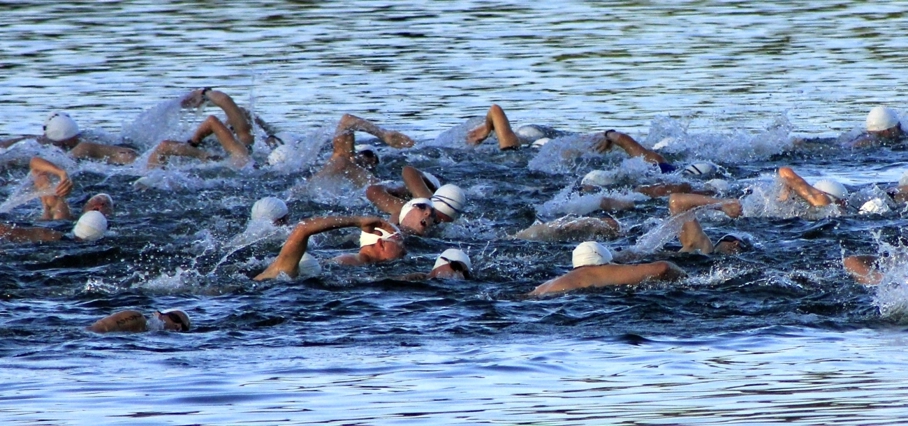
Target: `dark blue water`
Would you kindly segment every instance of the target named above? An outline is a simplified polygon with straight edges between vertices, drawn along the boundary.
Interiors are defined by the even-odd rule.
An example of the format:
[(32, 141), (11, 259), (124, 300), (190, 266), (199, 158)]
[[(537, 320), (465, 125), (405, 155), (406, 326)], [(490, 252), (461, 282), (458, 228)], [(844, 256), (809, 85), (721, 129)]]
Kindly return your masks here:
[[(557, 7), (475, 3), (252, 3), (226, 8), (198, 2), (85, 6), (26, 3), (0, 6), (0, 38), (8, 71), (0, 79), (0, 136), (37, 132), (49, 110), (67, 109), (83, 128), (116, 142), (125, 136), (145, 154), (160, 138), (184, 138), (213, 109), (175, 112), (172, 101), (195, 87), (216, 86), (278, 127), (284, 140), (299, 140), (298, 160), (289, 166), (234, 170), (223, 164), (176, 163), (164, 171), (72, 161), (62, 152), (28, 143), (0, 153), (4, 222), (34, 224), (40, 210), (37, 201), (17, 202), (29, 189), (25, 160), (38, 154), (66, 168), (77, 184), (68, 201), (75, 207), (97, 191), (112, 194), (117, 210), (107, 237), (96, 243), (0, 244), (0, 400), (0, 417), (8, 424), (492, 423), (673, 424), (712, 423), (903, 424), (905, 275), (900, 242), (905, 204), (883, 215), (809, 211), (804, 204), (778, 202), (775, 169), (789, 164), (810, 181), (833, 176), (847, 185), (857, 206), (900, 179), (907, 158), (900, 147), (864, 150), (796, 149), (794, 137), (855, 135), (872, 105), (887, 103), (902, 112), (898, 89), (906, 64), (899, 51), (906, 18), (901, 8), (864, 3), (795, 2), (778, 5), (683, 3), (659, 8), (628, 1), (605, 5), (569, 2)], [(305, 186), (331, 150), (325, 138), (345, 111), (374, 120), (419, 140), (412, 150), (380, 149), (379, 178), (395, 181), (406, 163), (464, 187), (469, 201), (464, 217), (433, 236), (408, 240), (408, 258), (373, 268), (344, 268), (326, 264), (320, 278), (252, 282), (279, 250), (288, 230), (257, 242), (246, 229), (251, 204), (263, 195), (287, 198), (293, 221), (322, 214), (379, 214), (360, 194)], [(620, 153), (594, 154), (587, 133), (609, 128), (628, 132), (649, 147), (672, 136), (667, 155), (679, 165), (712, 160), (732, 186), (725, 195), (742, 199), (745, 217), (700, 216), (708, 236), (739, 232), (752, 239), (756, 250), (731, 257), (678, 254), (665, 199), (649, 200), (620, 185), (591, 196), (570, 191), (587, 171), (598, 168), (627, 174), (631, 185), (663, 180), (703, 184), (681, 175), (657, 176)], [(689, 274), (677, 282), (581, 291), (554, 297), (527, 298), (534, 287), (569, 270), (573, 241), (528, 243), (512, 236), (537, 221), (591, 213), (601, 194), (634, 199), (637, 209), (615, 214), (623, 233), (606, 243), (617, 251), (641, 250), (638, 261), (671, 260)], [(577, 133), (537, 150), (499, 153), (493, 141), (474, 149), (463, 144), (466, 122), (495, 102), (503, 106), (515, 125), (538, 123)], [(183, 308), (193, 320), (193, 332), (94, 335), (83, 328), (113, 311)], [(411, 283), (393, 277), (430, 270), (438, 252), (459, 246), (472, 257), (476, 280)], [(885, 287), (858, 286), (841, 268), (844, 254), (892, 252)], [(310, 252), (322, 261), (355, 248), (349, 229), (317, 237)], [(255, 162), (263, 165), (269, 149), (258, 138)], [(68, 231), (70, 222), (43, 224)]]

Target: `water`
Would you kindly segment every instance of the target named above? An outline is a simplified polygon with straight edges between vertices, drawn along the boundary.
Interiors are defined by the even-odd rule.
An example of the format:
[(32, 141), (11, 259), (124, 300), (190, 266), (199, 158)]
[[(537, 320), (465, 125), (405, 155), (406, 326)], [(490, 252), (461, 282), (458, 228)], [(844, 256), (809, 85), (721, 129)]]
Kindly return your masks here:
[[(113, 194), (117, 209), (108, 237), (96, 244), (0, 245), (0, 379), (0, 418), (7, 424), (493, 423), (680, 424), (707, 423), (904, 424), (905, 338), (904, 247), (899, 245), (905, 204), (884, 215), (807, 213), (803, 205), (778, 203), (772, 175), (779, 165), (790, 165), (809, 180), (835, 176), (849, 187), (856, 206), (899, 179), (906, 163), (903, 149), (791, 151), (791, 139), (804, 136), (833, 138), (858, 132), (870, 107), (881, 102), (902, 110), (906, 15), (901, 6), (859, 2), (677, 2), (667, 6), (631, 1), (604, 3), (366, 2), (252, 3), (223, 7), (201, 2), (71, 5), (21, 2), (1, 5), (0, 135), (37, 134), (49, 110), (67, 109), (83, 128), (115, 142), (123, 135), (144, 152), (162, 137), (186, 138), (201, 119), (217, 110), (176, 112), (171, 101), (194, 87), (217, 86), (279, 128), (284, 140), (298, 140), (300, 159), (290, 167), (232, 171), (221, 165), (179, 163), (163, 172), (74, 161), (54, 150), (29, 143), (2, 152), (2, 221), (29, 224), (39, 213), (37, 202), (27, 200), (27, 159), (36, 153), (67, 168), (76, 185), (69, 202), (75, 208), (96, 191)], [(515, 125), (535, 123), (582, 134), (616, 127), (650, 146), (672, 136), (667, 152), (678, 163), (717, 162), (746, 210), (738, 220), (701, 213), (705, 231), (714, 239), (731, 230), (754, 238), (756, 251), (728, 258), (675, 254), (677, 239), (638, 260), (673, 260), (690, 274), (677, 283), (585, 291), (538, 300), (523, 296), (535, 286), (568, 270), (573, 242), (531, 243), (510, 238), (536, 221), (589, 212), (590, 201), (569, 191), (586, 171), (602, 167), (635, 185), (663, 179), (620, 153), (582, 154), (590, 138), (568, 135), (535, 152), (499, 153), (492, 142), (470, 149), (461, 143), (466, 123), (494, 103), (502, 105)], [(317, 214), (376, 214), (359, 194), (308, 193), (303, 179), (326, 158), (324, 136), (347, 111), (418, 139), (416, 148), (402, 151), (381, 147), (379, 177), (395, 181), (406, 162), (465, 188), (470, 203), (462, 219), (433, 237), (408, 241), (408, 259), (375, 268), (340, 268), (325, 264), (321, 279), (257, 283), (250, 280), (277, 252), (283, 239), (243, 235), (252, 202), (268, 194), (286, 198), (294, 221)], [(182, 308), (192, 316), (194, 332), (95, 336), (82, 328), (113, 311)], [(626, 250), (671, 231), (665, 200), (647, 201), (619, 186), (607, 193), (637, 201), (637, 210), (616, 214), (624, 232), (608, 245)], [(454, 245), (470, 253), (478, 281), (405, 283), (393, 277), (430, 269), (436, 254)], [(880, 289), (858, 286), (841, 268), (842, 255), (885, 252), (894, 258)], [(323, 260), (354, 248), (342, 230), (315, 239), (314, 255)], [(262, 164), (269, 149), (257, 141), (255, 159)], [(47, 225), (66, 232), (73, 225), (63, 221)]]

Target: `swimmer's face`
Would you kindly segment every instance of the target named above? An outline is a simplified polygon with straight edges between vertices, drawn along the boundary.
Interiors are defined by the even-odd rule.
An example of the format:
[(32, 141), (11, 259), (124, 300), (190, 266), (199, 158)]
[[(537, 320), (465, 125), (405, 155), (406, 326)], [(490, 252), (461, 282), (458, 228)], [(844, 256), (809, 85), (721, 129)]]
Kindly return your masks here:
[(289, 214), (287, 214), (280, 218), (274, 220), (273, 223), (276, 226), (283, 226), (288, 224), (289, 220)]
[(407, 253), (402, 240), (397, 238), (391, 239), (383, 239), (370, 246), (363, 247), (361, 250), (367, 249), (371, 251), (371, 255), (376, 261), (381, 262), (393, 260), (404, 257)]
[(102, 194), (98, 194), (89, 199), (86, 203), (82, 212), (93, 211), (91, 210), (98, 211), (108, 218), (112, 216), (113, 212), (113, 206), (110, 198), (106, 195)]
[(354, 162), (359, 166), (363, 168), (367, 169), (371, 171), (377, 167), (379, 163), (379, 158), (373, 151), (369, 150), (365, 150), (355, 154), (354, 158)]
[(434, 226), (439, 222), (437, 218), (435, 209), (429, 204), (415, 204), (411, 210), (407, 213), (406, 217), (400, 219), (400, 227), (410, 233), (421, 236), (426, 234), (430, 228)]
[(466, 265), (458, 261), (454, 261), (433, 269), (429, 275), (430, 278), (454, 279), (457, 280), (466, 280), (471, 278), (470, 272)]
[(182, 332), (189, 331), (190, 327), (188, 316), (183, 311), (175, 310), (164, 313), (159, 311), (155, 313), (155, 317), (163, 322), (165, 331), (166, 330)]

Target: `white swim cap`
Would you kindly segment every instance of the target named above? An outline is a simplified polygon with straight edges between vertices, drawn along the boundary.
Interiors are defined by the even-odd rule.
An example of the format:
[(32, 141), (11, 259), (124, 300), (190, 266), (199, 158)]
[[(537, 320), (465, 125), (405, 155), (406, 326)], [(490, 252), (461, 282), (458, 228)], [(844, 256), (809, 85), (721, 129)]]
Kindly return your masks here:
[(540, 149), (552, 139), (545, 137), (536, 140), (532, 142), (531, 147), (536, 149)]
[(433, 207), (438, 211), (448, 216), (453, 219), (457, 219), (462, 212), (466, 201), (464, 193), (458, 186), (451, 184), (445, 184), (439, 188), (434, 194), (431, 199)]
[(292, 154), (292, 149), (290, 145), (282, 145), (273, 149), (268, 156), (267, 161), (269, 165), (275, 165), (283, 163), (289, 160)]
[(472, 271), (472, 264), (470, 259), (466, 253), (459, 249), (452, 248), (446, 250), (439, 255), (433, 267), (435, 269), (455, 261), (463, 263), (467, 267), (468, 271)]
[(615, 183), (615, 179), (613, 175), (607, 171), (601, 170), (593, 170), (585, 175), (581, 182), (581, 185), (586, 186), (606, 186), (611, 185)]
[(696, 163), (688, 166), (684, 169), (682, 173), (686, 175), (695, 176), (702, 176), (704, 177), (709, 176), (715, 173), (716, 169), (715, 165), (708, 163)]
[(431, 199), (426, 198), (414, 198), (407, 202), (401, 209), (398, 216), (398, 222), (401, 223), (408, 213), (418, 205), (423, 204), (432, 207), (433, 204)]
[(251, 211), (251, 219), (255, 221), (265, 221), (272, 222), (288, 215), (289, 213), (288, 207), (284, 201), (275, 197), (269, 197), (265, 197), (255, 202)]
[(65, 112), (54, 112), (47, 117), (44, 126), (44, 133), (47, 138), (57, 142), (69, 139), (79, 134), (79, 128), (75, 121)]
[(108, 226), (107, 220), (103, 214), (97, 211), (92, 210), (84, 213), (77, 222), (73, 229), (73, 234), (80, 239), (87, 241), (92, 241), (100, 239), (106, 231)]
[(895, 111), (890, 108), (883, 106), (875, 106), (868, 114), (866, 121), (866, 129), (869, 131), (883, 131), (893, 127), (899, 124), (899, 119)]
[(431, 182), (434, 187), (434, 188), (438, 189), (442, 186), (439, 179), (435, 176), (432, 174), (428, 172), (421, 172), (422, 174), (425, 178), (426, 179)]
[(847, 189), (840, 183), (834, 180), (830, 179), (822, 179), (814, 184), (813, 187), (833, 197), (838, 200), (843, 199), (847, 196)]
[(311, 277), (315, 277), (320, 275), (322, 270), (318, 260), (307, 252), (302, 256), (302, 257), (299, 263), (299, 273), (298, 277), (305, 278)]
[(374, 230), (382, 235), (378, 235), (368, 232), (362, 231), (360, 237), (360, 247), (371, 245), (376, 243), (380, 240), (393, 240), (402, 241), (399, 228), (391, 224), (393, 231), (390, 232), (377, 226)]
[(518, 128), (515, 132), (518, 138), (522, 139), (526, 141), (535, 141), (540, 139), (546, 137), (546, 133), (542, 129), (535, 125), (523, 125)]
[(600, 265), (610, 263), (613, 257), (609, 249), (597, 242), (591, 241), (587, 241), (579, 244), (572, 252), (572, 263), (574, 268), (591, 265)]
[(887, 203), (883, 200), (879, 198), (875, 198), (869, 201), (868, 201), (862, 205), (859, 212), (862, 214), (881, 214), (889, 212), (891, 210)]

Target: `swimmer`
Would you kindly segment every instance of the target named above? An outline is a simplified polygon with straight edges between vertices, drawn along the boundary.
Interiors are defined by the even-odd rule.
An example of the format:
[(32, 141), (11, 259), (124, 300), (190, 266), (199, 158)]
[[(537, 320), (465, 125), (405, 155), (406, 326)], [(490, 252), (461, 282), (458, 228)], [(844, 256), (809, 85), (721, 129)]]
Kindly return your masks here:
[(833, 204), (843, 207), (846, 205), (847, 191), (843, 185), (831, 179), (824, 179), (819, 181), (812, 186), (789, 167), (779, 167), (778, 173), (783, 185), (783, 189), (779, 197), (779, 201), (785, 201), (789, 199), (791, 190), (793, 191), (813, 207), (821, 207)]
[[(119, 332), (132, 332), (132, 333), (148, 331), (148, 322), (142, 313), (134, 310), (128, 310), (115, 313), (99, 320), (86, 328), (87, 330), (98, 333)], [(190, 331), (191, 327), (190, 319), (186, 313), (180, 310), (171, 310), (166, 312), (157, 311), (153, 314), (153, 318), (163, 323), (163, 330), (169, 331), (186, 332)]]
[[(355, 132), (360, 131), (371, 134), (388, 145), (395, 148), (403, 148), (412, 147), (415, 143), (412, 139), (400, 132), (383, 129), (364, 119), (348, 114), (344, 114), (338, 124), (333, 141), (333, 151), (331, 156), (324, 166), (310, 179), (316, 181), (344, 179), (357, 187), (362, 187), (379, 182), (370, 169), (375, 167), (369, 165), (373, 163), (366, 153), (360, 154), (356, 153)], [(377, 165), (377, 156), (373, 162)], [(374, 152), (369, 150), (373, 156)]]
[(431, 279), (472, 280), (472, 263), (468, 255), (459, 249), (452, 248), (446, 250), (438, 256), (432, 270), (428, 273), (423, 273), (417, 272), (396, 278), (402, 281), (425, 281)]
[(0, 141), (0, 148), (7, 148), (20, 141), (33, 138), (40, 144), (56, 146), (68, 152), (70, 156), (76, 159), (85, 159), (102, 160), (110, 164), (123, 165), (133, 163), (139, 154), (133, 149), (125, 147), (108, 145), (86, 140), (75, 121), (65, 112), (52, 112), (45, 121), (43, 135), (36, 136), (30, 135)]
[(489, 109), (486, 115), (485, 120), (480, 126), (468, 132), (466, 140), (467, 144), (472, 145), (480, 145), (494, 131), (499, 142), (499, 149), (503, 151), (506, 150), (517, 150), (520, 146), (520, 141), (518, 137), (511, 128), (510, 123), (503, 109), (495, 103)]
[(442, 185), (434, 175), (420, 171), (412, 166), (404, 166), (402, 173), (404, 187), (394, 187), (380, 184), (370, 185), (366, 190), (366, 197), (380, 210), (391, 215), (390, 220), (392, 224), (399, 224), (404, 231), (417, 235), (425, 235), (435, 225), (441, 222), (451, 222), (458, 218), (464, 207), (465, 197), (462, 190), (454, 184)]
[[(45, 195), (40, 197), (44, 209), (40, 220), (69, 220), (73, 219), (69, 206), (65, 199), (71, 192), (73, 184), (66, 171), (51, 162), (39, 157), (33, 157), (30, 161), (29, 165), (36, 189), (40, 191), (48, 190), (52, 187), (51, 177), (56, 176), (59, 180), (52, 195)], [(83, 213), (92, 210), (98, 211), (109, 218), (113, 213), (113, 200), (109, 195), (101, 193), (90, 198), (83, 207)]]
[(292, 278), (299, 276), (299, 264), (307, 249), (309, 237), (316, 234), (342, 228), (357, 227), (361, 228), (360, 241), (360, 248), (357, 254), (345, 254), (335, 257), (332, 261), (341, 265), (360, 266), (384, 262), (402, 258), (406, 253), (402, 236), (397, 227), (377, 217), (314, 217), (302, 221), (297, 224), (284, 244), (277, 258), (261, 273), (253, 279), (257, 281), (276, 278), (282, 273)]
[[(715, 245), (705, 233), (696, 217), (692, 216), (691, 220), (684, 222), (679, 237), (682, 247), (679, 252), (698, 252), (704, 254), (736, 254), (749, 249), (749, 244), (739, 237), (733, 234), (728, 234), (720, 238)], [(742, 213), (742, 205), (738, 199), (723, 199), (695, 194), (670, 194), (669, 199), (669, 209), (672, 215), (677, 215), (697, 207), (706, 206), (711, 206), (722, 211), (730, 218), (738, 218)]]
[[(67, 234), (51, 229), (40, 227), (22, 227), (14, 225), (0, 224), (0, 240), (18, 243), (36, 242), (40, 243), (64, 240), (68, 238)], [(92, 210), (84, 213), (76, 223), (72, 231), (72, 235), (76, 241), (94, 241), (102, 238), (107, 230), (108, 226), (107, 220), (103, 214), (97, 211)]]
[(597, 242), (588, 241), (578, 244), (572, 254), (572, 260), (573, 270), (564, 275), (549, 281), (535, 288), (529, 295), (533, 296), (570, 291), (583, 288), (622, 285), (635, 285), (648, 281), (670, 281), (685, 276), (685, 272), (673, 263), (665, 261), (626, 265), (611, 263), (612, 259), (611, 251)]
[(906, 137), (906, 133), (902, 130), (899, 118), (896, 112), (890, 108), (883, 106), (875, 106), (868, 114), (866, 118), (866, 132), (844, 145), (853, 148), (892, 145), (900, 142)]

